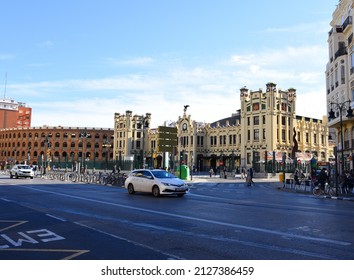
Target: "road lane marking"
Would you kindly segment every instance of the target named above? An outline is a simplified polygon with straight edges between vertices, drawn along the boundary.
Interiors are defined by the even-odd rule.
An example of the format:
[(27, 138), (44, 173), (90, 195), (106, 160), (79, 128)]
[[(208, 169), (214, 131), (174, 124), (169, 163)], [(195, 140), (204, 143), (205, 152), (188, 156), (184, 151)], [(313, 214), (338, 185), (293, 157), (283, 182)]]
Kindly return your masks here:
[(16, 227), (20, 225), (28, 222), (29, 221), (24, 221), (8, 220), (0, 220), (0, 225), (3, 223), (7, 224), (9, 223), (12, 225), (3, 228), (0, 226), (0, 232), (5, 231), (11, 228)]
[(2, 252), (10, 251), (9, 252), (13, 251), (14, 252), (41, 252), (60, 253), (70, 253), (69, 255), (61, 259), (64, 260), (69, 260), (86, 253), (90, 252), (90, 250), (79, 250), (61, 249), (20, 249), (14, 248), (16, 249), (10, 248), (12, 249), (6, 249), (0, 250), (0, 254)]
[(84, 227), (102, 234), (127, 242), (143, 248), (148, 249), (161, 254), (169, 256), (172, 259), (184, 260), (184, 259), (172, 254), (165, 252), (162, 251), (152, 247), (148, 246), (126, 238), (112, 234), (107, 232), (78, 222), (73, 222), (76, 224), (82, 227)]
[(46, 216), (50, 217), (63, 222), (66, 222), (66, 219), (56, 216), (50, 214), (46, 214)]
[(192, 217), (190, 216), (168, 213), (160, 211), (147, 209), (115, 203), (103, 201), (91, 198), (80, 197), (80, 196), (61, 193), (38, 189), (32, 187), (29, 189), (40, 192), (48, 193), (59, 196), (67, 197), (80, 200), (118, 207), (128, 209), (149, 213), (154, 214), (188, 220), (207, 223), (215, 225), (223, 226), (232, 228), (264, 233), (288, 238), (305, 240), (310, 241), (329, 243), (342, 246), (348, 246), (353, 244), (349, 242), (317, 237), (305, 236), (273, 230), (257, 227), (235, 224), (202, 218)]

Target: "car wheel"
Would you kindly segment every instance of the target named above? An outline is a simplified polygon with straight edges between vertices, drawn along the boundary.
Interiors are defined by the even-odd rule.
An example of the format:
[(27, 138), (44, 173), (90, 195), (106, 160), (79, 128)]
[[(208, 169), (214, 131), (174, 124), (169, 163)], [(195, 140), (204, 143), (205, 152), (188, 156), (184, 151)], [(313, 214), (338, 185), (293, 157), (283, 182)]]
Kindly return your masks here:
[(32, 176), (29, 178), (33, 179), (35, 177)]
[(130, 183), (127, 188), (129, 194), (134, 194), (135, 193), (134, 186)]
[(154, 197), (158, 197), (160, 195), (160, 191), (158, 186), (154, 186), (152, 190), (152, 193)]
[(10, 173), (10, 179), (14, 178), (13, 177), (12, 173)]

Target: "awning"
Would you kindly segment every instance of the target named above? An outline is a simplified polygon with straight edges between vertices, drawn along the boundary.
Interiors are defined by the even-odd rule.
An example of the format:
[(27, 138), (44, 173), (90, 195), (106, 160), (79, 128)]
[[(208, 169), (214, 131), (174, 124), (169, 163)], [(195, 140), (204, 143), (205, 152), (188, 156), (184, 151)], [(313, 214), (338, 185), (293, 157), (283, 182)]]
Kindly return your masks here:
[(306, 152), (297, 152), (296, 155), (297, 161), (306, 162), (312, 161), (311, 160), (313, 157), (312, 153)]

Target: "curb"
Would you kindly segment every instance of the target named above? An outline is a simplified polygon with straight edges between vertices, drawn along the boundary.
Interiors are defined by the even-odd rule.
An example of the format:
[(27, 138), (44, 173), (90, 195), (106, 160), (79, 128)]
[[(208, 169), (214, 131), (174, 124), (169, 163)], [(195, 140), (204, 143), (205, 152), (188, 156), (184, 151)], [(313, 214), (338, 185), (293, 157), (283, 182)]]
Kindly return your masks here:
[(324, 196), (319, 196), (319, 198), (327, 199), (338, 200), (349, 201), (353, 201), (354, 203), (354, 197), (339, 197), (326, 195)]

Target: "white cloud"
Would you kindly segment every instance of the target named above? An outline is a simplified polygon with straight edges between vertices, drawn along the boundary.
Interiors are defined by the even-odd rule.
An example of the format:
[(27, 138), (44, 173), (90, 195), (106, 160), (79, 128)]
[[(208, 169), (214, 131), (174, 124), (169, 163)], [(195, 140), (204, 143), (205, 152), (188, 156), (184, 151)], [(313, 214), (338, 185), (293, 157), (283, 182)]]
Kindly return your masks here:
[[(183, 105), (190, 104), (188, 111), (194, 120), (212, 122), (229, 116), (240, 108), (239, 89), (244, 86), (252, 90), (264, 89), (267, 82), (275, 82), (279, 88), (286, 89), (293, 87), (297, 89), (297, 114), (309, 117), (321, 118), (326, 113), (325, 96), (325, 80), (324, 73), (326, 57), (324, 48), (317, 46), (287, 47), (281, 49), (264, 50), (258, 54), (248, 53), (242, 55), (238, 54), (230, 57), (229, 61), (207, 66), (200, 66), (154, 69), (153, 73), (137, 74), (115, 76), (98, 79), (82, 79), (12, 85), (11, 92), (17, 92), (19, 96), (35, 96), (36, 102), (31, 99), (23, 101), (33, 108), (33, 125), (39, 126), (45, 124), (51, 125), (78, 126), (113, 127), (114, 112), (123, 113), (127, 110), (131, 110), (137, 114), (144, 114), (148, 112), (152, 114), (152, 125), (157, 126), (162, 124), (166, 120), (177, 120), (183, 113)], [(316, 108), (310, 104), (317, 104)]]
[(154, 61), (154, 59), (150, 57), (137, 57), (133, 58), (125, 59), (109, 58), (105, 58), (104, 61), (106, 63), (115, 66), (145, 66), (153, 63)]
[(54, 42), (50, 40), (49, 40), (39, 43), (39, 47), (44, 48), (52, 48), (54, 46)]
[(328, 21), (323, 21), (321, 22), (314, 22), (295, 25), (291, 26), (273, 27), (268, 28), (264, 30), (264, 32), (269, 33), (291, 33), (308, 34), (310, 30), (312, 36), (316, 34), (321, 34), (321, 35), (329, 31), (330, 27), (329, 26)]

